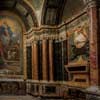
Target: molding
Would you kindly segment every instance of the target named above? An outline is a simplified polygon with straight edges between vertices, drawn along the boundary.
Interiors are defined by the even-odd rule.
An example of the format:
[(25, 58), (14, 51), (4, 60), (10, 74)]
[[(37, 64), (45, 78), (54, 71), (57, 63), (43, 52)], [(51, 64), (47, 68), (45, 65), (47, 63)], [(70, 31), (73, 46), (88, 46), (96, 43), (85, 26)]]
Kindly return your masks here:
[(26, 80), (22, 79), (14, 79), (2, 78), (1, 80), (0, 78), (0, 82), (17, 82), (15, 81), (20, 82), (24, 82)]
[[(23, 34), (26, 35), (33, 34), (33, 31), (35, 33), (36, 32), (35, 36), (36, 35), (38, 35), (38, 33), (43, 33), (41, 32), (46, 33), (47, 33), (49, 31), (50, 35), (52, 32), (54, 35), (55, 31), (57, 33), (59, 33), (59, 30), (66, 26), (68, 24), (76, 19), (77, 19), (82, 16), (86, 14), (87, 13), (86, 10), (83, 11), (71, 18), (65, 22), (59, 25), (53, 26), (43, 25), (40, 27), (34, 27), (32, 28), (27, 32)], [(46, 31), (47, 31), (47, 32), (46, 32)]]
[(27, 44), (31, 44), (33, 41), (44, 40), (44, 39), (48, 40), (52, 39), (53, 40), (62, 41), (67, 39), (67, 36), (65, 36), (66, 34), (66, 29), (67, 31), (66, 26), (75, 20), (76, 20), (81, 17), (86, 15), (87, 17), (87, 11), (85, 10), (75, 16), (73, 17), (69, 20), (57, 26), (43, 26), (35, 28), (34, 27), (29, 30), (29, 31), (24, 34), (24, 36), (25, 36), (27, 40)]

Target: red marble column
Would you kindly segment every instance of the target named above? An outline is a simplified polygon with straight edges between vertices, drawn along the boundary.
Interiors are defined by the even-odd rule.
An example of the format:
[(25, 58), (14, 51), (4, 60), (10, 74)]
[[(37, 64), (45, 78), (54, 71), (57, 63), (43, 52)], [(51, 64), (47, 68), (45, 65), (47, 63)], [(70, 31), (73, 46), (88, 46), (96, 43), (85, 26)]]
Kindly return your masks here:
[(38, 50), (37, 41), (35, 41), (33, 42), (32, 51), (32, 79), (34, 80), (38, 80)]
[(47, 82), (48, 78), (47, 72), (49, 71), (46, 71), (50, 69), (47, 69), (47, 40), (42, 40), (42, 65), (43, 73), (42, 71), (43, 75), (43, 80), (45, 81), (46, 80)]
[(87, 3), (88, 7), (87, 10), (89, 17), (90, 21), (89, 26), (90, 24), (90, 31), (89, 35), (90, 39), (90, 85), (94, 86), (98, 86), (99, 82), (99, 77), (98, 74), (99, 76), (98, 70), (98, 66), (99, 68), (98, 63), (98, 57), (97, 42), (97, 36), (98, 30), (97, 32), (98, 28), (98, 23), (97, 14), (96, 1), (92, 0), (90, 1), (92, 2)]
[(50, 78), (50, 81), (53, 81), (53, 40), (49, 40), (49, 67), (50, 65), (49, 73), (50, 75), (49, 74)]

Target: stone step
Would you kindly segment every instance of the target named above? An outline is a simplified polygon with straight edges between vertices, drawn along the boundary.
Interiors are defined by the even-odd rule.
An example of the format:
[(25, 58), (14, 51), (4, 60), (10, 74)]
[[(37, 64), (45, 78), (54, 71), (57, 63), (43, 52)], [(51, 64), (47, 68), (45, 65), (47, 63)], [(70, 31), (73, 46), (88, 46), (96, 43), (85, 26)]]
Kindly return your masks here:
[(53, 98), (49, 99), (44, 98), (29, 96), (31, 95), (27, 95), (25, 96), (0, 96), (0, 100), (64, 100), (62, 99), (51, 99)]
[(0, 100), (40, 100), (36, 98), (28, 95), (24, 96), (0, 96)]

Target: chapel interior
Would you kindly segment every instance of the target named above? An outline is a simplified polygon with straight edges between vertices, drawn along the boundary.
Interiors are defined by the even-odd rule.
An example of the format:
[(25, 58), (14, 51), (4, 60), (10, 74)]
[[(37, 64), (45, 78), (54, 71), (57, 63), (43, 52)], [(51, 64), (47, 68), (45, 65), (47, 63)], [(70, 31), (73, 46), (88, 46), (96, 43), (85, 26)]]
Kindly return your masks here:
[[(0, 0), (0, 100), (59, 100), (100, 100), (100, 62), (99, 64), (100, 58), (100, 32), (99, 28), (100, 24), (100, 0)], [(17, 98), (19, 95), (20, 99)]]

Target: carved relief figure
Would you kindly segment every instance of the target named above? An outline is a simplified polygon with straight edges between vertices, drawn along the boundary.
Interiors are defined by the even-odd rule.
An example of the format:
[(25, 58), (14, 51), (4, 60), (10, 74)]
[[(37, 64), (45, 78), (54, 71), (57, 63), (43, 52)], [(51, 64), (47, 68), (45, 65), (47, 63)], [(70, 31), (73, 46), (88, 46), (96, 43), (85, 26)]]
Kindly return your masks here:
[(74, 43), (77, 49), (78, 48), (82, 48), (86, 43), (88, 39), (88, 36), (85, 29), (82, 28), (84, 27), (79, 27), (75, 30), (74, 35)]
[(86, 31), (86, 27), (82, 26), (80, 26), (76, 28), (72, 31), (74, 32), (69, 36), (69, 44), (70, 46), (69, 47), (71, 51), (70, 52), (70, 59), (68, 60), (72, 61), (75, 61), (79, 59), (81, 56), (83, 60), (87, 60), (87, 59), (89, 55), (89, 44), (88, 35)]

